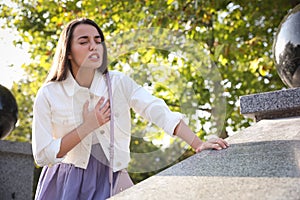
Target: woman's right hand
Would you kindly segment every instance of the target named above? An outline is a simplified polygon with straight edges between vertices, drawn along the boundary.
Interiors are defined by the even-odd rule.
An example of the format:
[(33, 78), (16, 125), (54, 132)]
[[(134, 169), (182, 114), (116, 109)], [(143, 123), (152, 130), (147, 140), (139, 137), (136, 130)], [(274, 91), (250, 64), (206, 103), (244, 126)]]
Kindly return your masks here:
[(105, 101), (104, 97), (101, 97), (97, 103), (94, 109), (93, 109), (89, 111), (89, 103), (88, 101), (84, 104), (83, 109), (83, 123), (87, 126), (93, 130), (97, 129), (98, 128), (106, 123), (110, 120), (111, 113), (110, 110), (110, 106), (109, 101), (103, 102)]

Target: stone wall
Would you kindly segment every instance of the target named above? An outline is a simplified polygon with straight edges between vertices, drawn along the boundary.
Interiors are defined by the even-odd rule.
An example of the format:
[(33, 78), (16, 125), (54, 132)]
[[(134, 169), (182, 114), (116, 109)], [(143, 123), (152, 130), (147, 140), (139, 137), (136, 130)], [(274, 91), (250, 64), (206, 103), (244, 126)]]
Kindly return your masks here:
[(226, 139), (232, 145), (227, 149), (219, 151), (211, 150), (207, 150), (193, 156), (179, 163), (156, 175), (151, 177), (129, 189), (111, 198), (115, 200), (121, 199), (136, 200), (149, 199), (153, 200), (168, 199), (176, 200), (189, 199), (215, 199), (213, 200), (242, 199), (251, 200), (255, 199), (274, 200), (278, 199), (293, 200), (300, 199), (300, 117), (269, 120), (262, 120), (250, 127)]
[(1, 141), (0, 139), (0, 200), (9, 200), (13, 199), (20, 200), (31, 200), (33, 197), (33, 183), (34, 171), (35, 167), (32, 155), (31, 144), (27, 143), (6, 141), (5, 140)]

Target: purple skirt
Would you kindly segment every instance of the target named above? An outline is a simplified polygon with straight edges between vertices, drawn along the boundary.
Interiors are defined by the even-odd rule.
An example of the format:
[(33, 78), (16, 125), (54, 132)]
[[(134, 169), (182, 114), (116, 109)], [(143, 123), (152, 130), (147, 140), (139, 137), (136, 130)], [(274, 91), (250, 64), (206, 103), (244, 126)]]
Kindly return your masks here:
[[(80, 200), (103, 200), (109, 198), (110, 194), (109, 171), (109, 167), (108, 162), (100, 145), (99, 144), (93, 145), (91, 154), (88, 165), (86, 169), (78, 168), (71, 164), (60, 163), (50, 167), (44, 166), (40, 175), (38, 184), (35, 196), (35, 200)], [(117, 173), (114, 173), (114, 179), (116, 179)]]

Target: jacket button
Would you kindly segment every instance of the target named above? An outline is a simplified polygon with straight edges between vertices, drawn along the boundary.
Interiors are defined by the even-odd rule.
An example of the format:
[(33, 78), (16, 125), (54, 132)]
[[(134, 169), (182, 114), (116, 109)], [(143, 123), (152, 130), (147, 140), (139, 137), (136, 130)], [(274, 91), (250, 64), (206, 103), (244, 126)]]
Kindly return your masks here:
[(119, 167), (123, 164), (121, 162), (117, 162), (117, 166)]
[(100, 134), (104, 134), (106, 132), (104, 130), (100, 130)]
[(119, 113), (115, 113), (115, 117), (119, 117)]

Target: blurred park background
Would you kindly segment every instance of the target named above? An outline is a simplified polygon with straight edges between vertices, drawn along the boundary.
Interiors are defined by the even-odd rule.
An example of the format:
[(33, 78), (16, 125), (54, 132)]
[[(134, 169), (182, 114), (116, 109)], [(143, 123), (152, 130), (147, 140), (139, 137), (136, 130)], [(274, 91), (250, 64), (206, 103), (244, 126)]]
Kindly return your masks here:
[[(44, 81), (51, 65), (58, 38), (65, 24), (75, 18), (87, 17), (94, 20), (99, 24), (108, 40), (117, 36), (134, 30), (154, 28), (162, 28), (181, 35), (199, 45), (206, 52), (217, 68), (221, 76), (220, 85), (222, 89), (221, 96), (225, 98), (224, 105), (217, 105), (224, 108), (225, 118), (215, 123), (211, 121), (214, 99), (211, 94), (211, 87), (206, 78), (189, 60), (174, 52), (153, 48), (139, 48), (126, 52), (110, 61), (109, 69), (114, 69), (126, 72), (127, 68), (134, 69), (132, 75), (137, 82), (150, 89), (153, 94), (164, 99), (172, 111), (181, 111), (182, 105), (189, 104), (188, 109), (183, 111), (189, 119), (191, 126), (204, 141), (208, 135), (216, 134), (223, 138), (227, 137), (237, 131), (249, 126), (254, 121), (241, 115), (239, 111), (239, 97), (244, 95), (283, 89), (286, 87), (279, 78), (273, 61), (272, 48), (274, 37), (281, 21), (288, 12), (300, 2), (296, 0), (258, 0), (254, 1), (236, 0), (168, 0), (162, 1), (145, 0), (141, 1), (129, 0), (117, 1), (105, 0), (93, 1), (89, 0), (77, 1), (64, 0), (60, 1), (32, 0), (13, 0), (0, 2), (0, 17), (2, 29), (12, 29), (17, 35), (13, 42), (16, 47), (26, 48), (31, 59), (21, 66), (25, 73), (9, 88), (16, 98), (19, 109), (19, 119), (16, 127), (6, 140), (22, 142), (31, 142), (32, 105), (37, 91)], [(153, 152), (159, 152), (137, 159), (133, 158), (128, 168), (142, 168), (145, 164), (152, 165), (163, 163), (164, 168), (140, 173), (130, 173), (136, 183), (193, 154), (192, 150), (179, 140), (165, 136), (162, 130), (153, 126), (133, 113), (132, 118), (133, 127), (132, 132), (131, 151), (140, 153)], [(178, 82), (170, 77), (161, 83), (157, 77), (164, 77), (164, 71), (153, 71), (153, 66), (169, 66), (179, 72), (182, 79), (193, 92), (189, 95), (182, 95), (182, 88), (175, 87)], [(180, 156), (174, 161), (174, 152), (180, 151)], [(221, 130), (216, 130), (214, 126), (221, 125)], [(169, 85), (175, 85), (171, 91)]]

